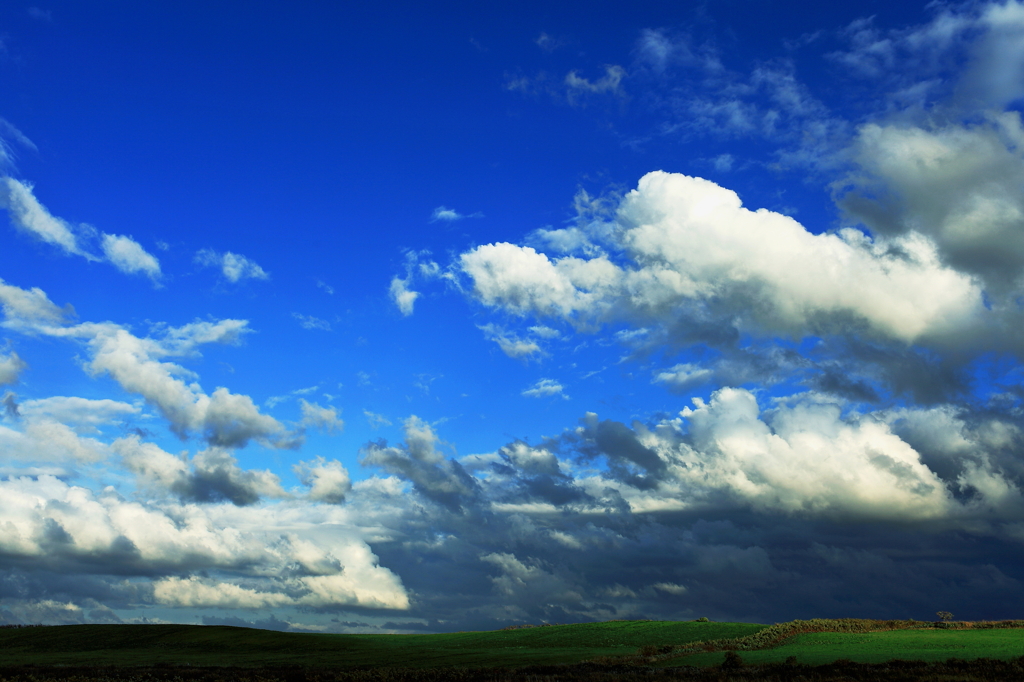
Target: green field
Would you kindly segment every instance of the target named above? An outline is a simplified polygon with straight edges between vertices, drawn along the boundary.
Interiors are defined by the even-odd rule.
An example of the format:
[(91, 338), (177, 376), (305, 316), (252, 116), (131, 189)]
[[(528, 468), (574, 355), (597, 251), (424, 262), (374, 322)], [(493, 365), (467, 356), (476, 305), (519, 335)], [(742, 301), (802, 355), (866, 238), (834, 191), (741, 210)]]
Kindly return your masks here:
[[(863, 633), (818, 633), (798, 635), (780, 646), (768, 649), (738, 652), (745, 664), (760, 665), (785, 662), (789, 657), (795, 657), (797, 663), (805, 665), (821, 665), (845, 658), (860, 663), (882, 663), (892, 660), (943, 661), (953, 658), (968, 660), (986, 658), (1007, 660), (1024, 656), (1024, 629), (963, 630), (927, 629)], [(696, 654), (659, 661), (661, 666), (693, 665), (697, 666), (720, 665), (726, 656), (724, 652)]]
[(264, 668), (296, 666), (308, 669), (427, 668), (502, 668), (558, 665), (594, 661), (605, 664), (664, 668), (721, 666), (728, 651), (736, 650), (747, 667), (787, 663), (815, 667), (843, 660), (872, 665), (894, 660), (941, 662), (952, 658), (965, 660), (990, 659), (1009, 661), (1024, 657), (1024, 622), (961, 624), (946, 628), (915, 621), (845, 620), (795, 621), (771, 626), (741, 623), (618, 621), (494, 631), (422, 635), (352, 635), (289, 633), (221, 626), (157, 625), (85, 625), (0, 629), (0, 669), (21, 666), (166, 666)]
[(222, 626), (155, 625), (85, 625), (0, 629), (0, 666), (25, 665), (146, 665), (237, 666), (251, 667), (297, 665), (316, 667), (508, 667), (530, 665), (574, 663), (599, 657), (633, 655), (642, 645), (669, 646), (711, 639), (734, 638), (750, 635), (766, 627), (758, 624), (632, 621), (550, 626), (511, 630), (425, 635), (337, 635), (278, 632)]

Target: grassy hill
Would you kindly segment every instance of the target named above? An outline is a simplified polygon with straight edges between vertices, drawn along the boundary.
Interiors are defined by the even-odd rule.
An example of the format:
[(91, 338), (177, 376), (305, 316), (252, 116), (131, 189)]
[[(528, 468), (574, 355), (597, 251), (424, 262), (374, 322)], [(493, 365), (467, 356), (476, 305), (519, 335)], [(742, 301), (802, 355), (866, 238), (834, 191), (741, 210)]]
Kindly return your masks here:
[(633, 655), (643, 645), (667, 647), (704, 640), (744, 637), (760, 631), (765, 625), (734, 623), (615, 621), (498, 631), (424, 635), (351, 635), (288, 633), (224, 626), (160, 625), (80, 625), (7, 629), (0, 629), (0, 666), (23, 665), (124, 665), (131, 666), (170, 665), (255, 667), (294, 665), (317, 667), (506, 667), (530, 665), (574, 663), (598, 657)]

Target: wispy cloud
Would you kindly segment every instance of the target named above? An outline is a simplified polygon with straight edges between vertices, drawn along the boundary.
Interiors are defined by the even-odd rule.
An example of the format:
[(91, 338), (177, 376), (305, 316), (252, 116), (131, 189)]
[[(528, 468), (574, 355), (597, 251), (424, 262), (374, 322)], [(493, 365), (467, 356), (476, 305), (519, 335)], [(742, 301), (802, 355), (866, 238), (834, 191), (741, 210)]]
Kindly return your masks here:
[(540, 398), (558, 395), (566, 399), (570, 397), (563, 392), (564, 388), (560, 383), (552, 379), (541, 379), (531, 387), (521, 392), (526, 397)]
[(211, 249), (202, 249), (196, 253), (194, 260), (199, 265), (218, 268), (226, 280), (235, 283), (247, 279), (265, 280), (269, 279), (269, 274), (262, 269), (259, 265), (245, 256), (228, 251), (219, 253)]
[(309, 330), (314, 330), (331, 331), (332, 329), (330, 322), (324, 319), (318, 318), (314, 316), (306, 315), (297, 312), (293, 312), (292, 315), (299, 323), (302, 328)]

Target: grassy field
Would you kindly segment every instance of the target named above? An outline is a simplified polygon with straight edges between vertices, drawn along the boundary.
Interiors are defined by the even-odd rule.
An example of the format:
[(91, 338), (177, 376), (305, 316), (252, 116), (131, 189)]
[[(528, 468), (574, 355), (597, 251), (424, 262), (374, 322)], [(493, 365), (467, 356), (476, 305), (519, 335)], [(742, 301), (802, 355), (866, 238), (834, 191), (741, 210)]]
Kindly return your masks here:
[[(944, 661), (953, 658), (968, 660), (984, 658), (1007, 660), (1024, 656), (1024, 629), (963, 630), (927, 629), (861, 633), (818, 633), (799, 635), (777, 647), (761, 650), (739, 652), (744, 664), (761, 665), (784, 662), (792, 656), (802, 665), (821, 665), (844, 659), (860, 663), (881, 663), (893, 660)], [(699, 666), (722, 665), (726, 652), (702, 653), (659, 661), (660, 666), (694, 665)]]
[(756, 667), (785, 670), (798, 666), (804, 676), (809, 666), (825, 666), (838, 661), (875, 665), (897, 660), (939, 664), (950, 659), (1006, 661), (1014, 667), (1024, 663), (1024, 622), (959, 624), (947, 629), (916, 621), (877, 621), (846, 619), (797, 621), (769, 626), (738, 623), (618, 621), (497, 631), (422, 635), (338, 635), (279, 632), (220, 626), (156, 625), (88, 625), (0, 629), (0, 680), (5, 679), (5, 671), (20, 666), (144, 667), (171, 666), (197, 671), (214, 667), (252, 670), (288, 667), (305, 670), (412, 669), (423, 671), (449, 669), (499, 669), (576, 664), (585, 661), (634, 669), (692, 671), (716, 669), (726, 661), (727, 651), (737, 651), (750, 675)]
[(8, 629), (0, 629), (0, 666), (25, 665), (113, 665), (270, 666), (297, 665), (313, 667), (501, 667), (572, 663), (604, 656), (630, 656), (643, 646), (671, 646), (703, 640), (749, 636), (766, 627), (758, 624), (681, 622), (615, 621), (603, 623), (551, 626), (512, 630), (425, 635), (340, 635), (289, 633), (221, 626), (155, 625), (81, 625)]

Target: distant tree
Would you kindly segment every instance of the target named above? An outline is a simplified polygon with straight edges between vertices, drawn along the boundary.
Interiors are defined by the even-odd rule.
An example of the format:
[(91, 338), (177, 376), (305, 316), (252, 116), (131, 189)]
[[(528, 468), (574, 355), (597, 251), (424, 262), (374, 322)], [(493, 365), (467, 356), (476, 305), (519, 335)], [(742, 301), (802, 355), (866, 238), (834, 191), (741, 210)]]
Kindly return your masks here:
[(947, 623), (953, 620), (954, 617), (953, 614), (947, 611), (940, 611), (935, 614), (940, 618), (940, 621)]

